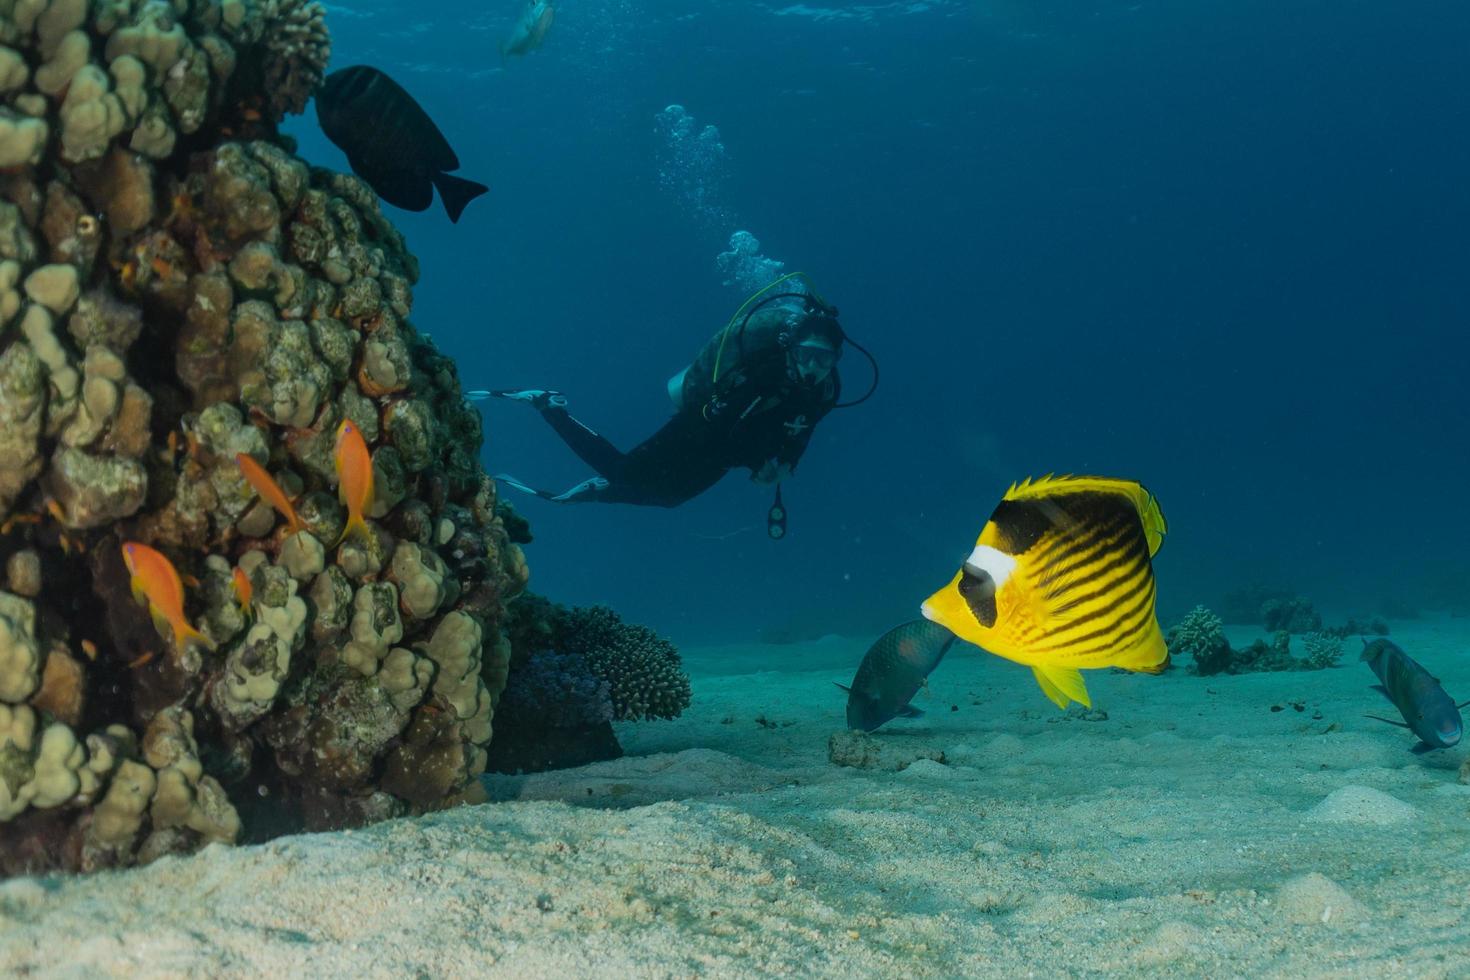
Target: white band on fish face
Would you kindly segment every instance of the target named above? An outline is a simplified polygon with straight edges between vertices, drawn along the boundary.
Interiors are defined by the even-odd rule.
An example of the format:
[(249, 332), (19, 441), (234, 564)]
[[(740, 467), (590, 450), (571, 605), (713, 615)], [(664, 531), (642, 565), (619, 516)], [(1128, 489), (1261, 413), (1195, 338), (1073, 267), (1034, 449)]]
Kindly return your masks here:
[(997, 590), (1003, 586), (1015, 568), (1017, 563), (1015, 558), (987, 545), (977, 545), (965, 563), (965, 568), (974, 575), (987, 574), (992, 580)]

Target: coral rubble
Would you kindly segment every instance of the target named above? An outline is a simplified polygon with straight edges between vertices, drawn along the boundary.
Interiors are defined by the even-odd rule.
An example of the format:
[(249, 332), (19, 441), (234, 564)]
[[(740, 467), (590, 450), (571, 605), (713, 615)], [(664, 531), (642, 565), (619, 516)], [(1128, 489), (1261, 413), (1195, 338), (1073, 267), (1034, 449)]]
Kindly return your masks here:
[[(480, 418), (462, 399), (453, 367), (408, 322), (417, 264), (360, 179), (309, 168), (274, 130), (283, 113), (300, 111), (322, 74), (329, 48), (320, 5), (287, 0), (0, 0), (0, 568), (0, 874), (122, 866), (220, 841), (257, 839), (285, 830), (341, 826), (448, 805), (475, 788), (509, 662), (503, 605), (526, 585), (526, 563), (510, 534), (525, 535), (479, 466)], [(167, 556), (182, 578), (185, 616), (208, 640), (181, 642), (132, 598), (120, 544), (140, 541)], [(332, 434), (350, 418), (368, 441), (375, 487), (369, 533), (342, 541)], [(264, 467), (294, 505), (301, 524), (290, 528), (243, 476), (240, 455)], [(662, 711), (660, 698), (625, 710)]]

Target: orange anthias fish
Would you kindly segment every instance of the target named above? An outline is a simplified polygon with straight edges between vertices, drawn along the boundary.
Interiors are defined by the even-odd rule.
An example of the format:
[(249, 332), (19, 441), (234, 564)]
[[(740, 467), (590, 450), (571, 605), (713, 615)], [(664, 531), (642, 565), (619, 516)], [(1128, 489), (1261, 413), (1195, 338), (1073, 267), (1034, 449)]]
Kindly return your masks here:
[(253, 587), (249, 577), (241, 567), (237, 566), (233, 569), (232, 578), (232, 587), (242, 614), (248, 614), (253, 593)]
[(144, 544), (129, 541), (122, 544), (122, 557), (130, 574), (133, 596), (141, 602), (145, 600), (153, 617), (166, 621), (172, 629), (177, 651), (182, 652), (191, 639), (213, 650), (211, 641), (187, 622), (183, 607), (184, 596), (181, 578), (172, 563), (158, 551)]
[(364, 515), (372, 503), (374, 490), (372, 460), (365, 441), (358, 427), (349, 419), (344, 419), (337, 431), (334, 461), (339, 480), (339, 498), (348, 510), (348, 520), (338, 544), (355, 530), (371, 537)]
[(236, 460), (243, 476), (260, 497), (269, 503), (288, 520), (291, 534), (306, 530), (306, 526), (295, 511), (289, 499), (279, 485), (262, 466), (245, 453), (237, 453)]

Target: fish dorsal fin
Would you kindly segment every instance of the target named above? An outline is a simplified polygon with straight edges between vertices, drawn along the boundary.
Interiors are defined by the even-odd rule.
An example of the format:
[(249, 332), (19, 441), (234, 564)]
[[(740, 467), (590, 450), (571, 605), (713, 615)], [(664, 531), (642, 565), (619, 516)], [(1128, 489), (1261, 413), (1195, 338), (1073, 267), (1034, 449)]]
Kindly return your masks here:
[(1049, 474), (1039, 478), (1028, 478), (1011, 486), (1004, 496), (1003, 500), (1036, 500), (1071, 493), (1096, 492), (1122, 495), (1130, 500), (1138, 514), (1148, 543), (1150, 557), (1157, 553), (1168, 530), (1167, 522), (1153, 494), (1137, 481), (1104, 477)]
[(1038, 684), (1046, 696), (1065, 711), (1070, 701), (1077, 701), (1090, 709), (1090, 699), (1080, 672), (1075, 669), (1050, 666), (1033, 666), (1032, 670)]

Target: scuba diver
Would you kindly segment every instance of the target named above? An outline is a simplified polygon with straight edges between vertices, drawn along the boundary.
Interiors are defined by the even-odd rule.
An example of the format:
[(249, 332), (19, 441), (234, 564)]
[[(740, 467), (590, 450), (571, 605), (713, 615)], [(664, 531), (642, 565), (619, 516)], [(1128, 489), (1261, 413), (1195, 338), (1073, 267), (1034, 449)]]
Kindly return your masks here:
[[(835, 310), (811, 290), (772, 291), (802, 273), (782, 277), (748, 299), (691, 363), (667, 383), (676, 413), (658, 430), (626, 454), (569, 413), (567, 398), (559, 391), (539, 389), (476, 391), (466, 393), (473, 401), (493, 397), (525, 402), (536, 408), (572, 451), (598, 474), (561, 493), (539, 490), (503, 473), (496, 477), (515, 489), (560, 503), (600, 502), (675, 507), (709, 489), (732, 468), (747, 467), (754, 483), (778, 486), (767, 524), (772, 538), (784, 535), (786, 513), (780, 501), (779, 482), (792, 474), (819, 423), (831, 410), (864, 402), (877, 388), (877, 365), (868, 352), (845, 335)], [(873, 383), (867, 394), (851, 403), (839, 403), (841, 384), (836, 368), (845, 341), (863, 353), (873, 365)]]

